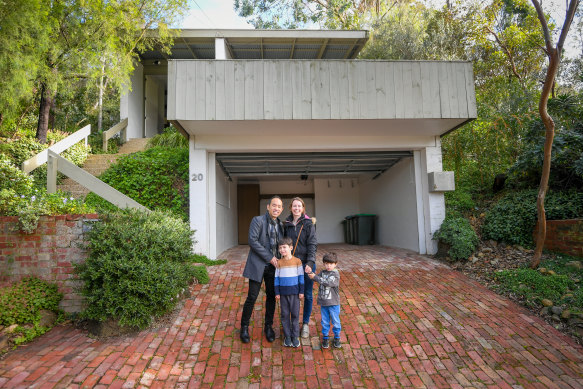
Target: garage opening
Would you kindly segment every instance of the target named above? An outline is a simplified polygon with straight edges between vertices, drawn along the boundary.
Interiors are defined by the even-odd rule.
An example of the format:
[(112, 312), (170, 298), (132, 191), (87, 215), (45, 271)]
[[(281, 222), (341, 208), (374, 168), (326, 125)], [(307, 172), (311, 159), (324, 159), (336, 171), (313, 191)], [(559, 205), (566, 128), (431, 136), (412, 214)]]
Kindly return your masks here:
[(413, 151), (360, 151), (355, 152), (299, 152), (277, 153), (216, 153), (217, 175), (221, 174), (224, 180), (217, 180), (217, 198), (221, 196), (218, 182), (226, 181), (236, 184), (237, 211), (230, 214), (231, 222), (237, 225), (238, 244), (247, 244), (248, 227), (252, 217), (264, 213), (270, 197), (276, 194), (282, 197), (284, 204), (283, 219), (289, 215), (289, 203), (294, 196), (302, 197), (306, 203), (306, 213), (317, 218), (316, 228), (319, 243), (338, 243), (344, 240), (342, 221), (349, 214), (370, 213), (378, 215), (376, 243), (419, 251), (419, 237), (417, 207), (417, 197)]

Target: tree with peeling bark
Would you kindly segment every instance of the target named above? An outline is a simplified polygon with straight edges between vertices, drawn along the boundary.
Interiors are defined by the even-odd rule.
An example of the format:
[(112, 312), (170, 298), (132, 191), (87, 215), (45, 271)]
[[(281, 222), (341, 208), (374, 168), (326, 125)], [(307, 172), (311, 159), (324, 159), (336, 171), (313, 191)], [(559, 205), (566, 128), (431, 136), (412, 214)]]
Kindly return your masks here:
[(575, 14), (580, 4), (580, 0), (569, 0), (564, 22), (556, 45), (554, 44), (545, 14), (539, 1), (537, 0), (531, 0), (537, 13), (541, 26), (545, 42), (545, 50), (549, 62), (539, 102), (539, 113), (542, 121), (545, 127), (545, 134), (544, 155), (542, 171), (537, 200), (538, 227), (535, 252), (530, 266), (534, 269), (540, 264), (546, 233), (546, 218), (544, 204), (545, 197), (548, 187), (551, 163), (551, 154), (555, 130), (555, 124), (552, 118), (548, 113), (547, 104), (553, 88), (560, 63), (563, 46)]

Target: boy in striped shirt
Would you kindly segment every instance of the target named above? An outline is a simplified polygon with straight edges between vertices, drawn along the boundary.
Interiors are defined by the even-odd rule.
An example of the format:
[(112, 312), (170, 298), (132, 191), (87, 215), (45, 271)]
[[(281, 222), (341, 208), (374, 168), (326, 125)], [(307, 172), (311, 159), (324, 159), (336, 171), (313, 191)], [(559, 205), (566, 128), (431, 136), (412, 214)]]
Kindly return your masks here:
[(288, 237), (284, 237), (279, 241), (278, 248), (282, 258), (278, 260), (278, 265), (276, 269), (274, 282), (276, 299), (280, 301), (281, 315), (281, 319), (284, 335), (284, 341), (283, 345), (286, 347), (299, 347), (300, 343), (299, 338), (299, 319), (300, 301), (304, 296), (304, 273), (301, 260), (292, 255), (293, 241)]

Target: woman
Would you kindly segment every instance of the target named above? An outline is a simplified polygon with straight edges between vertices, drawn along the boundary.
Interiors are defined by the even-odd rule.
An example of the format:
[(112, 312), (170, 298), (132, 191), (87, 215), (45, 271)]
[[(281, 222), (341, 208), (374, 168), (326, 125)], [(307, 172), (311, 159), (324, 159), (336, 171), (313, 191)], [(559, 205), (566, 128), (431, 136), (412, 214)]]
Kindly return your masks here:
[(305, 284), (303, 316), (303, 320), (300, 334), (302, 338), (309, 338), (309, 322), (312, 310), (313, 298), (313, 281), (306, 275), (316, 271), (316, 257), (317, 243), (315, 227), (315, 218), (312, 219), (305, 215), (305, 203), (300, 197), (294, 197), (290, 205), (290, 209), (291, 213), (284, 223), (285, 236), (289, 237), (293, 240), (294, 250), (293, 255), (301, 260), (304, 267), (304, 280)]

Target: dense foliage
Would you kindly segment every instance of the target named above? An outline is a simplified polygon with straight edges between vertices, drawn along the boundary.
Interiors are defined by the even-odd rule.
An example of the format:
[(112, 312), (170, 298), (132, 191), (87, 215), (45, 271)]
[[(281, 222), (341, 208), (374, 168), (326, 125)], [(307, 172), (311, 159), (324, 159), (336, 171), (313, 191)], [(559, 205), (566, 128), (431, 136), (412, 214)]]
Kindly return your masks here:
[[(154, 147), (144, 151), (124, 156), (99, 177), (100, 179), (151, 210), (167, 210), (184, 220), (188, 220), (188, 152), (187, 148), (172, 149), (161, 147)], [(112, 204), (91, 193), (86, 198), (86, 203), (93, 205), (100, 209), (109, 210), (116, 209)]]
[(497, 288), (515, 295), (521, 298), (528, 306), (535, 307), (540, 307), (540, 303), (542, 299), (549, 299), (556, 305), (562, 305), (573, 311), (583, 312), (583, 289), (580, 283), (575, 281), (583, 279), (583, 270), (567, 266), (565, 264), (576, 259), (565, 255), (558, 255), (555, 259), (542, 262), (539, 267), (549, 270), (552, 270), (555, 274), (525, 268), (501, 271), (495, 274), (495, 278), (499, 284)]
[(159, 146), (169, 148), (188, 148), (188, 139), (177, 130), (173, 125), (169, 127), (165, 128), (162, 134), (159, 134), (151, 138), (148, 142), (148, 147), (154, 147)]
[(460, 216), (450, 216), (448, 215), (443, 222), (439, 230), (434, 233), (434, 238), (448, 245), (449, 245), (448, 255), (453, 260), (466, 260), (475, 250), (479, 240), (475, 232), (467, 219)]
[(89, 256), (85, 263), (80, 265), (76, 269), (80, 279), (84, 282), (82, 293), (86, 298), (87, 308), (82, 314), (87, 318), (101, 321), (111, 318), (119, 320), (120, 325), (132, 327), (145, 328), (150, 324), (153, 318), (169, 311), (177, 302), (180, 295), (184, 292), (195, 275), (204, 278), (207, 269), (193, 266), (191, 259), (191, 252), (193, 233), (185, 222), (158, 212), (125, 211), (121, 213), (104, 215), (87, 234)]
[[(533, 189), (506, 193), (487, 213), (482, 228), (482, 234), (485, 239), (491, 239), (508, 243), (529, 246), (533, 245), (533, 230), (536, 224), (537, 216), (536, 204), (537, 190)], [(549, 191), (545, 201), (546, 216), (548, 220), (559, 220), (583, 217), (583, 193), (573, 190), (565, 192)]]

